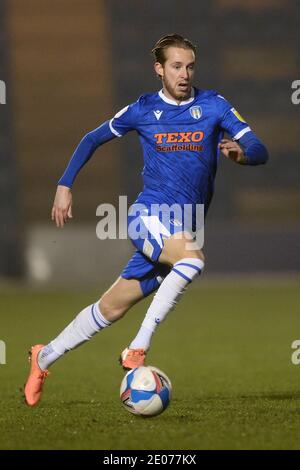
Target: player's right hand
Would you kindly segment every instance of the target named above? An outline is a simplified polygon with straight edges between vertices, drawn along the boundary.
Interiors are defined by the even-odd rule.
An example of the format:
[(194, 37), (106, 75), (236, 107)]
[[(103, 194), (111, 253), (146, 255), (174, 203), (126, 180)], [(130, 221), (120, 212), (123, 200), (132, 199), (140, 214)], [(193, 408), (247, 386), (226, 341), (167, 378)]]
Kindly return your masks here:
[(51, 216), (52, 220), (55, 221), (57, 227), (64, 227), (67, 220), (72, 218), (72, 193), (69, 187), (58, 185), (52, 209)]

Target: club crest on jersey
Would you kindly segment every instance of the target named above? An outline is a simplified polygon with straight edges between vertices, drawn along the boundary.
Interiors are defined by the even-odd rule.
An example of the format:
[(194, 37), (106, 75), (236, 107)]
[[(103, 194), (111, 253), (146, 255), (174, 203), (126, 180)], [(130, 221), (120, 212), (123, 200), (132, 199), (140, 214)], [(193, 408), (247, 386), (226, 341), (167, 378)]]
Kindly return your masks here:
[(202, 110), (200, 106), (193, 106), (189, 109), (191, 116), (195, 119), (200, 119), (200, 118), (202, 115)]

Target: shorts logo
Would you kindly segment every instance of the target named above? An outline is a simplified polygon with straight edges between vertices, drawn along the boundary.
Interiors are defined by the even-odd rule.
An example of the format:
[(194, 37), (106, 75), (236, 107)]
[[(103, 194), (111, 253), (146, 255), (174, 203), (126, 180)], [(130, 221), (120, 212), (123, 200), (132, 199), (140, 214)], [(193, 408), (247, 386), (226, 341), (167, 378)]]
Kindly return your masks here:
[(180, 220), (176, 219), (170, 219), (169, 221), (171, 225), (178, 226), (176, 227), (181, 226), (182, 226), (182, 222)]
[(146, 239), (145, 240), (143, 246), (143, 253), (150, 258), (152, 257), (154, 250), (154, 248), (152, 244)]
[(202, 110), (200, 106), (194, 106), (189, 109), (191, 116), (195, 119), (200, 119), (200, 118), (202, 115)]

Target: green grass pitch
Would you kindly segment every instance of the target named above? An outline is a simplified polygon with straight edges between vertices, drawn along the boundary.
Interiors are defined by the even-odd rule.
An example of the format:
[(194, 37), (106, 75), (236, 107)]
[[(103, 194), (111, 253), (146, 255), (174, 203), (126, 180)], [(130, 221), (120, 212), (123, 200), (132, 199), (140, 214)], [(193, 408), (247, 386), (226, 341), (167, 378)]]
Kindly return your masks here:
[(160, 368), (168, 374), (173, 384), (173, 399), (168, 409), (161, 416), (146, 419), (134, 416), (123, 409), (119, 400), (119, 387), (124, 374), (117, 362), (119, 353), (129, 342), (137, 330), (150, 299), (146, 299), (118, 323), (100, 333), (90, 342), (70, 353), (53, 367), (46, 384), (42, 403), (32, 410), (24, 405), (21, 390), (28, 372), (27, 351), (32, 344), (49, 341), (85, 306), (98, 298), (98, 290), (72, 290), (46, 291), (12, 287), (1, 290), (0, 337), (6, 344), (6, 365), (0, 365), (1, 412), (0, 417), (0, 449), (264, 449), (300, 449), (300, 365), (293, 365), (291, 361), (293, 340), (300, 339), (300, 284), (296, 279), (292, 282), (231, 281), (227, 282), (207, 283), (199, 281), (191, 288), (177, 308), (155, 334), (147, 362)]

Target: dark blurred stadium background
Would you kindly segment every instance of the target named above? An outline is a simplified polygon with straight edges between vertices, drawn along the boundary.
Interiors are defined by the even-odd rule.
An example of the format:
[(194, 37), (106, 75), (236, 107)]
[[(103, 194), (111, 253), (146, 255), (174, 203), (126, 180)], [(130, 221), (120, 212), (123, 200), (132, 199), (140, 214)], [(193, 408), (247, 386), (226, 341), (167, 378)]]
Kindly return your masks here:
[(160, 2), (103, 0), (0, 0), (0, 79), (6, 83), (7, 95), (5, 105), (0, 104), (0, 277), (49, 282), (81, 281), (94, 283), (117, 276), (133, 250), (127, 241), (101, 241), (96, 238), (96, 207), (103, 202), (118, 203), (118, 195), (127, 194), (130, 203), (141, 189), (142, 158), (137, 136), (133, 134), (112, 142), (99, 149), (79, 176), (74, 187), (74, 219), (64, 230), (58, 231), (49, 219), (56, 184), (77, 144), (84, 134), (112, 116), (115, 112), (136, 99), (140, 94), (158, 89), (160, 85), (154, 75), (149, 51), (158, 38), (169, 32), (177, 32), (189, 38), (198, 45), (197, 86), (205, 88), (215, 88), (229, 100), (247, 120), (270, 150), (269, 165), (256, 168), (240, 167), (222, 159), (216, 183), (216, 193), (207, 222), (205, 250), (207, 257), (207, 274), (256, 272), (277, 274), (282, 272), (297, 273), (300, 269), (300, 194), (299, 181), (300, 167), (299, 142), (300, 106), (291, 104), (292, 82), (300, 77), (299, 31), (300, 17), (300, 2), (291, 0), (215, 0), (208, 2), (193, 0), (185, 2), (166, 0)]

